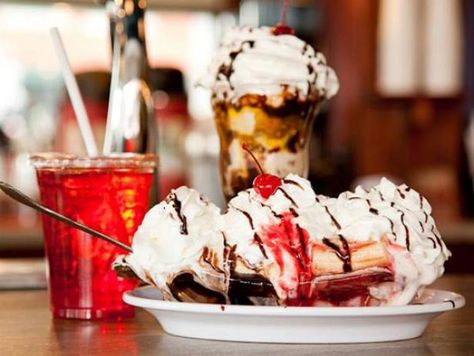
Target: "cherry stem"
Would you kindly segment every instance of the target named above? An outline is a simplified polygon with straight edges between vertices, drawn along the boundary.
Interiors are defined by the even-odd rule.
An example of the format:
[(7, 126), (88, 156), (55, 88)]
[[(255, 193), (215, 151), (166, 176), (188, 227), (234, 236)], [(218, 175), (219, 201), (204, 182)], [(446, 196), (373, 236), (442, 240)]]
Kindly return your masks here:
[(251, 151), (246, 144), (242, 144), (242, 149), (246, 151), (252, 158), (255, 162), (261, 174), (265, 174), (264, 173), (263, 169), (256, 157)]
[(286, 26), (287, 22), (287, 15), (289, 4), (289, 0), (283, 0), (283, 4), (281, 14), (280, 25), (285, 26)]

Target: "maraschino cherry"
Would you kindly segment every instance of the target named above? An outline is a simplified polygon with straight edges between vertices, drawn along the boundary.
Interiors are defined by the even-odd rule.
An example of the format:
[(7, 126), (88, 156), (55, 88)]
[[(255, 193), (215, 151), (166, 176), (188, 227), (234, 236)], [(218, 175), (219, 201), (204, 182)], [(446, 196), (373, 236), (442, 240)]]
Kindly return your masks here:
[(255, 156), (248, 147), (247, 145), (243, 144), (242, 149), (246, 151), (252, 158), (255, 162), (260, 172), (260, 174), (255, 178), (253, 182), (253, 186), (256, 192), (265, 199), (268, 199), (278, 188), (281, 184), (281, 179), (275, 175), (264, 173), (263, 169), (258, 161)]
[(284, 0), (284, 1), (281, 13), (281, 19), (279, 23), (275, 26), (272, 29), (272, 33), (277, 36), (280, 35), (294, 35), (295, 33), (294, 29), (288, 26), (287, 23), (287, 13), (289, 5), (289, 0)]
[(283, 24), (281, 22), (272, 28), (272, 31), (273, 35), (277, 36), (282, 35), (293, 35), (295, 34), (295, 30), (292, 28), (288, 26)]

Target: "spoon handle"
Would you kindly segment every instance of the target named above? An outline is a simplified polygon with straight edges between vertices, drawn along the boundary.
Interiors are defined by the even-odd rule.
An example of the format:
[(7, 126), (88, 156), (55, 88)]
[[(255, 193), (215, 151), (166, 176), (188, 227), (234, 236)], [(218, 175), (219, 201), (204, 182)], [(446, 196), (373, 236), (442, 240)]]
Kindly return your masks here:
[(94, 236), (104, 240), (117, 246), (129, 252), (133, 252), (131, 247), (121, 242), (95, 230), (73, 220), (65, 216), (42, 205), (35, 201), (7, 183), (0, 181), (0, 189), (13, 199), (38, 211), (42, 213), (50, 216), (87, 233)]

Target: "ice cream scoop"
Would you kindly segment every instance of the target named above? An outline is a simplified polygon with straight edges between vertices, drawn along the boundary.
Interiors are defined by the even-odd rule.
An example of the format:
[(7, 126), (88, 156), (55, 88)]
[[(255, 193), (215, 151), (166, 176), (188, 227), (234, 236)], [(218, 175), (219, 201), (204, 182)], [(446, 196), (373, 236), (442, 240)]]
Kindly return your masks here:
[(229, 202), (228, 211), (223, 217), (223, 225), (222, 229), (228, 245), (234, 248), (235, 261), (232, 273), (240, 278), (246, 278), (256, 274), (269, 281), (273, 286), (278, 297), (283, 300), (297, 292), (300, 282), (301, 263), (309, 262), (300, 260), (300, 256), (306, 256), (305, 247), (301, 242), (303, 231), (299, 231), (297, 227), (291, 223), (292, 219), (298, 215), (297, 211), (302, 208), (312, 206), (315, 202), (315, 194), (308, 181), (296, 175), (291, 174), (282, 180), (281, 184), (270, 197), (265, 198), (253, 188), (241, 192)]
[[(372, 289), (371, 294), (377, 294), (381, 304), (401, 305), (409, 303), (421, 288), (430, 284), (444, 272), (444, 263), (450, 254), (442, 240), (431, 215), (431, 206), (419, 193), (405, 185), (398, 186), (383, 177), (378, 185), (367, 191), (359, 187), (353, 192), (342, 193), (337, 199), (318, 196), (318, 203), (309, 208), (300, 210), (296, 223), (309, 233), (311, 243), (329, 250), (335, 257), (338, 253), (339, 242), (332, 246), (327, 241), (347, 241), (350, 252), (348, 267), (353, 272), (368, 268), (383, 267), (393, 273), (393, 283), (384, 287), (389, 296), (383, 297), (384, 290)], [(315, 271), (322, 257), (317, 248), (312, 251), (312, 260)], [(343, 272), (344, 261), (338, 256), (335, 260), (340, 262), (332, 265), (336, 268), (331, 273)], [(387, 287), (392, 288), (388, 292)]]
[(180, 187), (169, 194), (165, 200), (151, 209), (146, 215), (134, 237), (132, 247), (134, 252), (116, 262), (116, 268), (124, 264), (130, 267), (136, 275), (146, 282), (158, 286), (168, 300), (184, 300), (191, 297), (185, 295), (185, 289), (192, 284), (188, 291), (195, 289), (193, 293), (202, 292), (214, 300), (225, 302), (225, 296), (227, 292), (227, 271), (224, 258), (224, 241), (222, 233), (219, 229), (220, 209), (204, 198), (195, 190), (185, 187)]
[(336, 199), (315, 195), (308, 181), (292, 174), (282, 180), (283, 185), (267, 200), (251, 189), (241, 193), (230, 201), (228, 211), (224, 216), (225, 225), (223, 232), (229, 245), (235, 246), (236, 259), (234, 272), (243, 278), (257, 274), (272, 283), (280, 304), (301, 305), (403, 305), (409, 303), (420, 289), (430, 284), (444, 272), (443, 265), (450, 254), (440, 237), (431, 214), (431, 208), (426, 200), (418, 193), (405, 185), (397, 186), (385, 179), (368, 192), (358, 187), (355, 192), (345, 192)]

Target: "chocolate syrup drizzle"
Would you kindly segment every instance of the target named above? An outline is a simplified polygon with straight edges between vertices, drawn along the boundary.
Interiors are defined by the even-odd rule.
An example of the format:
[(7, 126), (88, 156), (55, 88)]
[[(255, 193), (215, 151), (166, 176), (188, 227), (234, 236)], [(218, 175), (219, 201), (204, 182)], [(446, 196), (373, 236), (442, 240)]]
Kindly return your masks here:
[(375, 215), (379, 215), (379, 213), (377, 209), (371, 207), (370, 209), (369, 207), (369, 212)]
[(296, 207), (298, 207), (298, 206), (291, 196), (290, 196), (281, 186), (276, 189), (280, 191), (281, 191), (284, 196)]
[(234, 71), (233, 66), (233, 64), (237, 56), (244, 51), (244, 44), (248, 44), (250, 48), (253, 48), (255, 41), (249, 40), (250, 41), (246, 41), (242, 42), (241, 47), (237, 50), (230, 53), (229, 52), (229, 56), (231, 60), (231, 62), (227, 65), (222, 64), (219, 68), (217, 75), (222, 74), (226, 78), (230, 85), (231, 89), (234, 89), (230, 81), (230, 77)]
[(422, 232), (424, 232), (424, 226), (422, 222), (418, 220), (420, 227)]
[(381, 201), (385, 201), (385, 200), (381, 192), (377, 190), (378, 193), (380, 197)]
[(437, 242), (441, 249), (442, 244), (439, 236), (437, 236), (439, 235), (435, 233), (434, 229), (434, 225), (431, 226), (431, 231), (436, 239)]
[(180, 221), (180, 233), (184, 235), (188, 235), (187, 220), (186, 216), (183, 215), (181, 211), (182, 205), (181, 201), (178, 199), (175, 193), (171, 193), (168, 197), (166, 201), (169, 203), (172, 203), (173, 207), (175, 210)]
[(436, 248), (436, 241), (432, 238), (428, 236), (428, 238), (433, 244), (433, 248)]
[[(423, 210), (423, 198), (419, 192), (418, 194), (420, 202), (420, 210)], [(426, 215), (426, 212), (425, 213)]]
[(203, 249), (202, 255), (201, 256), (203, 261), (208, 264), (211, 268), (215, 270), (216, 272), (224, 274), (226, 272), (217, 266), (217, 262), (215, 259), (216, 257), (210, 249), (206, 246)]
[(327, 238), (323, 238), (322, 241), (324, 244), (334, 250), (336, 255), (343, 263), (343, 270), (345, 273), (353, 271), (352, 270), (351, 257), (349, 248), (347, 240), (341, 235), (339, 235), (339, 238), (343, 248), (343, 250), (340, 248), (341, 247)]
[(296, 186), (303, 190), (305, 189), (297, 182), (286, 178), (282, 181), (286, 184), (291, 184)]
[(268, 255), (267, 255), (263, 245), (263, 242), (258, 234), (255, 231), (254, 235), (254, 239), (256, 243), (257, 242), (259, 248), (263, 256), (267, 259), (268, 259)]
[(294, 217), (298, 217), (299, 215), (294, 208), (291, 207), (289, 210)]
[(394, 227), (394, 222), (388, 217), (385, 218), (390, 222), (391, 233), (395, 236)]
[(301, 267), (303, 271), (308, 269), (308, 257), (306, 251), (307, 251), (307, 247), (303, 231), (300, 226), (296, 224), (296, 226), (298, 233), (298, 237), (301, 248), (301, 251), (303, 251), (303, 255), (302, 255), (296, 251), (298, 253), (295, 253)]
[(405, 214), (406, 213), (402, 212), (401, 217), (401, 221), (403, 226), (404, 226), (406, 237), (406, 246), (408, 251), (410, 251), (410, 239), (409, 230), (404, 220)]
[(405, 197), (405, 194), (398, 188), (396, 189), (399, 194), (403, 200), (404, 198), (405, 200), (406, 195)]
[(327, 206), (324, 206), (325, 209), (327, 213), (330, 217), (332, 222), (334, 223), (337, 228), (337, 229), (341, 229), (341, 226), (335, 218), (330, 212)]
[[(262, 254), (265, 258), (269, 258), (268, 257), (264, 248), (263, 242), (260, 237), (255, 231), (253, 236), (254, 240), (257, 244)], [(254, 224), (252, 218), (249, 213), (243, 210), (236, 208), (236, 210), (237, 210), (243, 214), (248, 220), (251, 228), (253, 230), (255, 229)]]

